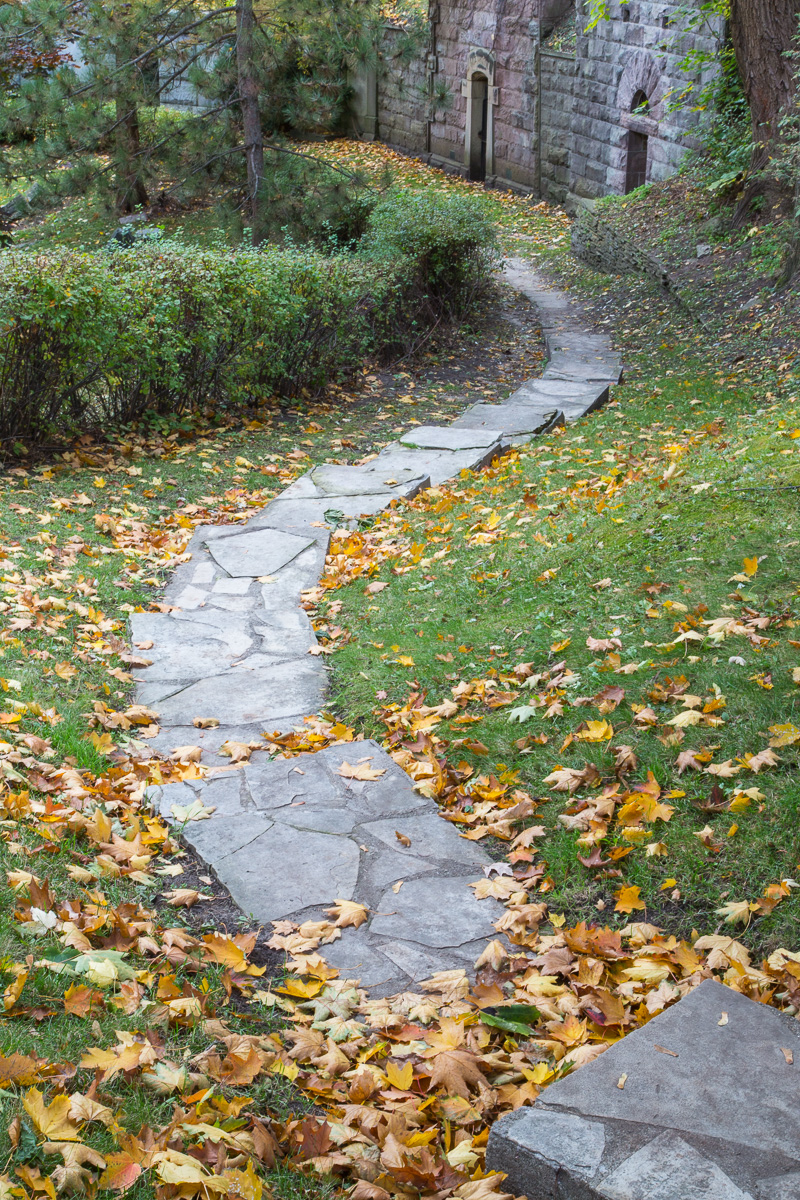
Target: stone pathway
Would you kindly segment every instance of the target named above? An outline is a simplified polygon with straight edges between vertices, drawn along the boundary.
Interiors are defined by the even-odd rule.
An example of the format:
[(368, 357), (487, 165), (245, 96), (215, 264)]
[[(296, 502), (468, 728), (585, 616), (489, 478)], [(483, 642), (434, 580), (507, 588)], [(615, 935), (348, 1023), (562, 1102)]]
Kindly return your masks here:
[[(162, 731), (151, 745), (166, 754), (189, 744), (202, 748), (202, 762), (219, 769), (231, 764), (216, 752), (227, 740), (258, 741), (264, 730), (286, 732), (325, 706), (326, 670), (321, 658), (309, 655), (316, 638), (300, 602), (300, 593), (316, 584), (322, 572), (332, 530), (344, 521), (378, 513), (391, 503), (457, 476), (464, 469), (478, 470), (512, 446), (603, 405), (622, 369), (606, 338), (581, 330), (563, 293), (544, 288), (525, 263), (516, 259), (507, 265), (507, 281), (538, 304), (550, 360), (541, 378), (529, 380), (502, 404), (473, 404), (450, 426), (417, 426), (362, 466), (321, 465), (299, 478), (245, 526), (198, 528), (189, 546), (190, 560), (177, 568), (166, 592), (170, 612), (133, 614), (130, 624), (133, 643), (150, 642), (152, 665), (141, 672), (137, 700), (158, 711)], [(286, 760), (257, 757), (245, 766), (195, 782), (162, 787), (157, 799), (164, 816), (199, 799), (214, 815), (185, 823), (183, 837), (213, 869), (238, 905), (258, 922), (314, 919), (336, 899), (355, 900), (370, 907), (370, 921), (324, 949), (326, 959), (378, 995), (395, 993), (439, 970), (472, 966), (502, 910), (495, 900), (476, 901), (469, 884), (491, 859), (440, 817), (434, 801), (421, 797), (382, 747), (366, 740)], [(364, 760), (382, 775), (366, 783), (342, 776), (338, 768)], [(220, 726), (202, 731), (192, 724), (196, 718), (218, 718)]]
[(550, 1085), (534, 1105), (503, 1116), (491, 1129), (486, 1167), (508, 1173), (507, 1189), (517, 1195), (554, 1200), (800, 1200), (800, 1023), (713, 980), (707, 980), (644, 1026), (635, 1030), (578, 1071)]

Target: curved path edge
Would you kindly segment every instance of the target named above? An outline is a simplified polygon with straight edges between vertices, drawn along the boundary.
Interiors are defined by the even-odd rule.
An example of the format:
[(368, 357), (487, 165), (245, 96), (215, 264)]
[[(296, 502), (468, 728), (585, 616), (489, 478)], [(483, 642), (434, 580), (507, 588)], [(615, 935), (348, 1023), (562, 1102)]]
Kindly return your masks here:
[[(153, 789), (153, 799), (166, 819), (181, 822), (183, 839), (202, 857), (244, 912), (258, 922), (318, 920), (334, 900), (353, 900), (369, 907), (370, 920), (325, 947), (325, 959), (378, 996), (399, 992), (441, 970), (473, 967), (503, 909), (495, 900), (477, 900), (468, 884), (491, 860), (478, 845), (461, 837), (377, 743), (363, 740), (288, 759), (256, 757), (239, 769), (217, 753), (226, 741), (259, 741), (264, 730), (287, 732), (324, 707), (327, 678), (308, 616), (300, 605), (301, 592), (319, 582), (332, 530), (343, 521), (378, 514), (392, 502), (485, 465), (512, 447), (600, 407), (621, 377), (622, 363), (604, 335), (586, 332), (566, 295), (545, 285), (522, 259), (508, 262), (505, 280), (537, 304), (549, 360), (541, 377), (530, 379), (501, 404), (474, 403), (450, 426), (417, 426), (361, 466), (320, 465), (298, 479), (244, 525), (200, 527), (188, 547), (190, 560), (177, 567), (164, 596), (170, 611), (131, 615), (131, 641), (151, 643), (152, 665), (141, 672), (136, 701), (158, 711), (161, 729), (152, 747), (168, 755), (178, 747), (199, 746), (202, 762), (216, 770), (207, 778)], [(341, 763), (365, 760), (376, 779), (362, 781), (340, 775)], [(196, 718), (218, 718), (219, 726), (203, 730), (192, 725)], [(411, 840), (407, 848), (396, 838), (396, 830)], [(185, 819), (190, 806), (198, 819)]]

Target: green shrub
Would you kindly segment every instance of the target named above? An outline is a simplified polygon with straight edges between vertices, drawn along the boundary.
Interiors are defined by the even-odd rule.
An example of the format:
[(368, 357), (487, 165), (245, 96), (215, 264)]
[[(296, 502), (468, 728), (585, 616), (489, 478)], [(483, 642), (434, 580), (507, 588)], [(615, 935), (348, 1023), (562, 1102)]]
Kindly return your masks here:
[(246, 406), (270, 396), (317, 392), (332, 378), (339, 378), (371, 357), (383, 358), (412, 349), (434, 324), (461, 314), (488, 279), (495, 252), (490, 227), (475, 203), (394, 197), (375, 208), (357, 251), (326, 256), (312, 248), (198, 249), (167, 240), (109, 254), (80, 254), (66, 249), (39, 256), (13, 249), (0, 253), (0, 442), (6, 450), (15, 442), (40, 442), (74, 431), (133, 421), (148, 411), (173, 414), (210, 405)]
[(412, 193), (398, 191), (380, 202), (371, 214), (367, 230), (360, 247), (361, 253), (374, 261), (389, 263), (402, 257), (413, 264), (422, 293), (418, 299), (438, 315), (461, 316), (481, 289), (485, 288), (499, 260), (494, 229), (485, 207), (477, 198), (466, 196), (445, 196), (434, 192)]

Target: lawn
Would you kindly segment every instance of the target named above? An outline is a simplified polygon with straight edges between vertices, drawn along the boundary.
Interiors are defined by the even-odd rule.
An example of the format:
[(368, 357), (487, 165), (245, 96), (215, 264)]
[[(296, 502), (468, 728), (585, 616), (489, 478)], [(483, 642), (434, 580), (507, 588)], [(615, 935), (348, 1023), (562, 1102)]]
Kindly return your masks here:
[[(164, 1198), (231, 1193), (258, 1200), (265, 1184), (282, 1200), (328, 1195), (355, 1182), (354, 1200), (382, 1200), (415, 1192), (487, 1200), (501, 1183), (481, 1171), (489, 1123), (711, 974), (791, 1013), (800, 1003), (796, 977), (797, 922), (800, 623), (797, 570), (800, 412), (786, 369), (704, 344), (702, 332), (648, 285), (596, 276), (570, 261), (565, 216), (521, 199), (486, 193), (508, 251), (530, 256), (609, 326), (626, 359), (626, 379), (606, 409), (339, 537), (314, 617), (335, 678), (329, 717), (381, 739), (462, 832), (489, 847), (497, 869), (475, 886), (508, 902), (504, 927), (517, 949), (489, 945), (475, 989), (456, 971), (390, 1003), (367, 1000), (327, 968), (313, 939), (282, 968), (269, 936), (239, 920), (216, 882), (147, 806), (147, 786), (199, 772), (193, 760), (156, 761), (147, 749), (154, 718), (129, 704), (138, 659), (125, 638), (129, 612), (159, 607), (159, 590), (198, 524), (242, 521), (317, 461), (359, 461), (416, 422), (447, 422), (476, 396), (501, 398), (539, 368), (542, 347), (525, 304), (508, 298), (408, 363), (372, 365), (318, 399), (151, 423), (34, 454), (21, 446), (0, 480), (1, 872), (0, 1161), (0, 1195), (20, 1199), (88, 1189)], [(64, 239), (91, 249), (111, 232), (76, 203), (20, 233), (33, 246)], [(409, 188), (475, 189), (372, 146), (325, 146), (378, 173), (389, 159)], [(495, 1006), (512, 998), (525, 1006), (515, 1028), (498, 1024)], [(333, 937), (349, 914), (332, 911)]]

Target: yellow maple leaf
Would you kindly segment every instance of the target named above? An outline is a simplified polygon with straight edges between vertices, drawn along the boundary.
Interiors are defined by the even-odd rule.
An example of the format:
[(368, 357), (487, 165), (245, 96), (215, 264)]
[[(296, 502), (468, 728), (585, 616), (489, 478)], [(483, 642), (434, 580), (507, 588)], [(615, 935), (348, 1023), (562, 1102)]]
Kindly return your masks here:
[(49, 1105), (45, 1103), (43, 1094), (38, 1088), (31, 1088), (23, 1098), (23, 1107), (31, 1119), (37, 1132), (47, 1140), (67, 1141), (78, 1140), (79, 1128), (71, 1119), (69, 1115), (72, 1099), (69, 1095), (56, 1096)]
[(637, 886), (622, 886), (614, 893), (616, 902), (615, 907), (615, 911), (625, 913), (630, 913), (636, 910), (642, 910), (646, 908), (645, 902), (640, 899), (640, 888)]
[(591, 720), (586, 722), (585, 728), (575, 734), (576, 739), (593, 743), (597, 743), (611, 739), (614, 735), (614, 731), (612, 726), (608, 721), (602, 720)]
[(746, 556), (743, 560), (743, 567), (746, 574), (751, 579), (757, 572), (759, 563), (757, 557), (746, 558)]
[(413, 1064), (408, 1060), (401, 1066), (390, 1059), (386, 1065), (385, 1072), (387, 1080), (391, 1086), (405, 1092), (411, 1088), (413, 1081)]

